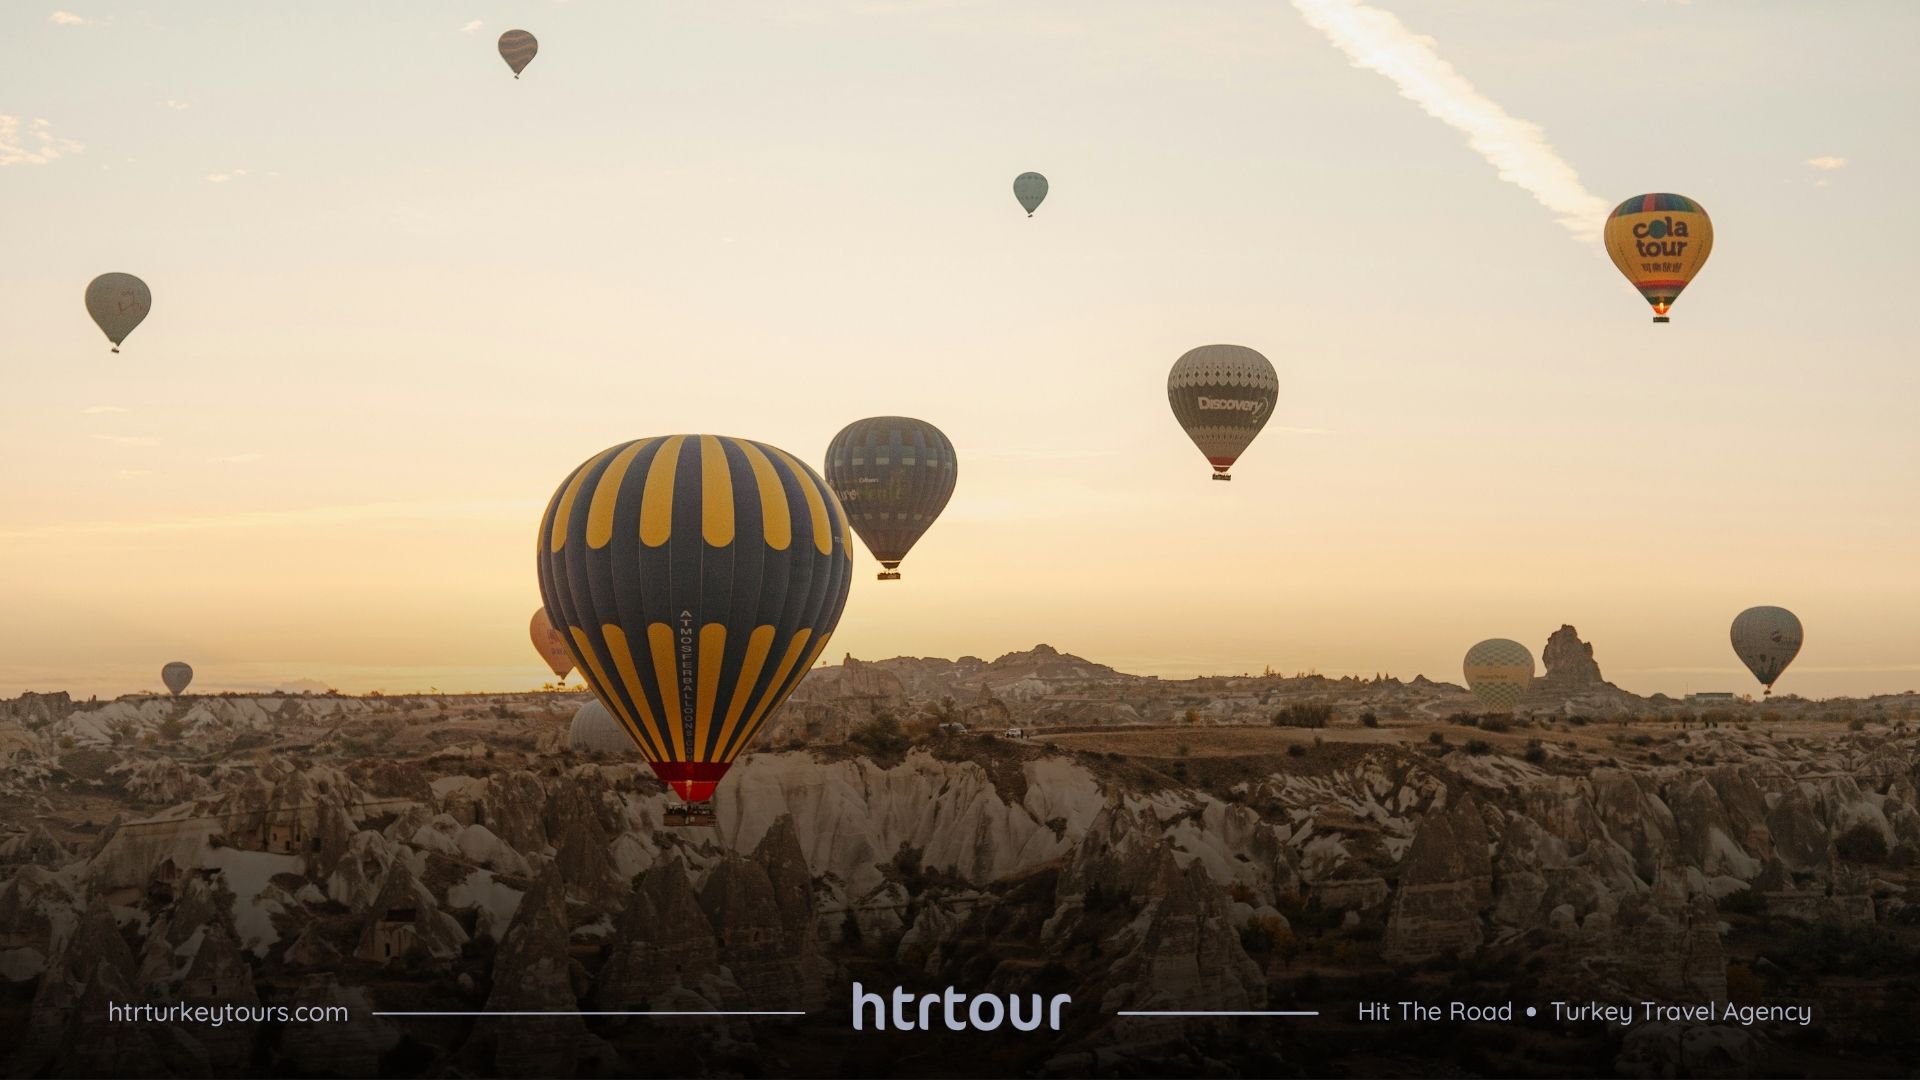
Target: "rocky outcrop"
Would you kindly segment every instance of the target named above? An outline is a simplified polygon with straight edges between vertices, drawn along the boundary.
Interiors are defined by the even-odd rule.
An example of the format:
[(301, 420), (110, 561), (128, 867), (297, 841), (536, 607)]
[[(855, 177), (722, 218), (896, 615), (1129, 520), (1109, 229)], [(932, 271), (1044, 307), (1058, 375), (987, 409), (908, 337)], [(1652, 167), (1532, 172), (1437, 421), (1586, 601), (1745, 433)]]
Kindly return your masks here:
[(1401, 866), (1382, 951), (1389, 960), (1416, 961), (1446, 954), (1466, 954), (1485, 941), (1482, 913), (1492, 904), (1492, 866), (1485, 823), (1476, 801), (1468, 795), (1444, 810), (1423, 817)]
[(1545, 671), (1542, 681), (1548, 688), (1560, 692), (1577, 692), (1605, 683), (1594, 657), (1592, 644), (1581, 641), (1574, 626), (1564, 625), (1549, 637), (1542, 650), (1541, 657)]
[[(565, 886), (557, 869), (551, 867), (538, 878), (521, 903), (494, 963), (493, 989), (484, 1006), (488, 1012), (566, 1012), (577, 1009), (585, 975), (569, 957), (570, 922)], [(503, 1016), (478, 1026), (462, 1054), (492, 1074), (511, 1076), (571, 1076), (580, 1073), (583, 1062), (609, 1063), (613, 1051), (590, 1033), (578, 1016)]]

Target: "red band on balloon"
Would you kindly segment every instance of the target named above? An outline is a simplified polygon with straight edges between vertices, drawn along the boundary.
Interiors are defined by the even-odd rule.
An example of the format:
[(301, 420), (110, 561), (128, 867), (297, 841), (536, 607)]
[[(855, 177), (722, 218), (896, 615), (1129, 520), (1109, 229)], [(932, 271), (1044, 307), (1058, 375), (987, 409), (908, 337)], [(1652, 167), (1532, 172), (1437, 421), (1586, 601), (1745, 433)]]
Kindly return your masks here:
[(710, 800), (718, 783), (730, 767), (730, 763), (700, 762), (649, 762), (659, 778), (689, 803), (705, 802)]

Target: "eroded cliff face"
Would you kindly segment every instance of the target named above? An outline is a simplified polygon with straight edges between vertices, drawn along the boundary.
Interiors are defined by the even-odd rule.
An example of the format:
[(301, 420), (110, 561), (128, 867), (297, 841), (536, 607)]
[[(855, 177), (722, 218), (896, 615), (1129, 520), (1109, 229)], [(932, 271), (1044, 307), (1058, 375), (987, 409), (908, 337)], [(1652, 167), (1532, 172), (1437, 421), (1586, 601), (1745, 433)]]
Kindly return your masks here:
[[(0, 977), (31, 990), (31, 1023), (14, 1040), (10, 1071), (236, 1073), (261, 1057), (309, 1053), (354, 1072), (397, 1052), (458, 1069), (540, 1075), (620, 1070), (626, 1027), (476, 1025), (453, 1032), (369, 1024), (361, 1032), (159, 1029), (107, 1037), (86, 1004), (149, 991), (392, 1007), (821, 1009), (844, 997), (850, 971), (883, 972), (902, 985), (960, 984), (1009, 992), (1066, 985), (1097, 1009), (1262, 1008), (1291, 993), (1294, 957), (1378, 972), (1425, 970), (1464, 958), (1549, 959), (1595, 992), (1725, 998), (1734, 961), (1721, 904), (1740, 893), (1802, 920), (1884, 928), (1912, 918), (1902, 877), (1920, 850), (1915, 736), (1885, 727), (1787, 741), (1731, 728), (1687, 733), (1683, 746), (1703, 762), (1569, 770), (1508, 756), (1383, 743), (1238, 763), (1230, 777), (1195, 764), (1190, 783), (1168, 771), (1006, 740), (950, 740), (889, 763), (800, 752), (753, 754), (721, 786), (716, 830), (662, 829), (669, 797), (644, 766), (551, 755), (506, 761), (425, 753), (402, 759), (280, 755), (179, 770), (180, 803), (120, 822), (87, 845), (23, 834), (0, 869)], [(1156, 1047), (1191, 1037), (1186, 1026), (1151, 1022), (1101, 1030), (1098, 1037)], [(711, 1052), (692, 1047), (676, 1067), (706, 1072), (756, 1036), (743, 1026)], [(250, 711), (219, 716), (214, 726), (244, 730)]]

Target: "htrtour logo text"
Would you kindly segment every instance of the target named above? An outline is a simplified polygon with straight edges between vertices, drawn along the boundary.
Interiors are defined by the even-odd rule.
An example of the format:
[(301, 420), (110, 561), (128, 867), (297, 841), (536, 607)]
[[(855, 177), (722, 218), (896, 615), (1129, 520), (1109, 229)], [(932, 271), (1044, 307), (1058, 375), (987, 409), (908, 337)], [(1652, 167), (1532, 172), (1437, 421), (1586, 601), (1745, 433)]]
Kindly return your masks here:
[(865, 1030), (870, 1007), (874, 1030), (889, 1030), (889, 1018), (894, 1031), (931, 1030), (937, 1021), (948, 1030), (995, 1030), (1006, 1024), (1019, 1031), (1034, 1031), (1044, 1022), (1048, 1030), (1060, 1031), (1063, 1008), (1071, 1002), (1070, 994), (1055, 994), (1043, 1004), (1041, 994), (1024, 995), (983, 993), (970, 996), (949, 985), (943, 992), (917, 995), (897, 986), (891, 992), (891, 1014), (888, 1010), (888, 999), (879, 993), (865, 991), (860, 981), (852, 984), (853, 1030)]

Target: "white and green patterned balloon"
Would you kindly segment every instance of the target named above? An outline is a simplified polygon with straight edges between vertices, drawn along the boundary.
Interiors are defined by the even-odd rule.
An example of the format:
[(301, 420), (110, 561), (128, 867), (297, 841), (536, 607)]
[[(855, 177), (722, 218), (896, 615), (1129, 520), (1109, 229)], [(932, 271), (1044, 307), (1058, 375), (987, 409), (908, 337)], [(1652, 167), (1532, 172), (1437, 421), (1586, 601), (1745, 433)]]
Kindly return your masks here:
[(1530, 686), (1535, 670), (1535, 662), (1529, 650), (1519, 643), (1508, 639), (1488, 639), (1478, 643), (1466, 653), (1463, 668), (1468, 687), (1489, 710), (1507, 712), (1516, 708)]

